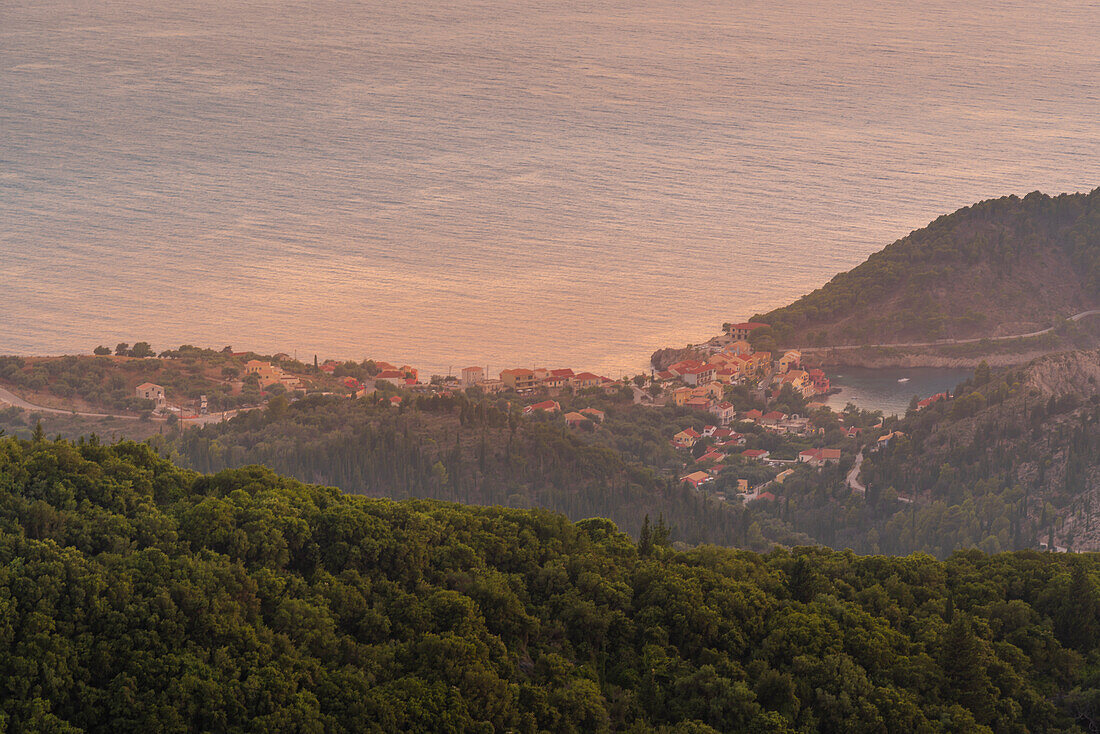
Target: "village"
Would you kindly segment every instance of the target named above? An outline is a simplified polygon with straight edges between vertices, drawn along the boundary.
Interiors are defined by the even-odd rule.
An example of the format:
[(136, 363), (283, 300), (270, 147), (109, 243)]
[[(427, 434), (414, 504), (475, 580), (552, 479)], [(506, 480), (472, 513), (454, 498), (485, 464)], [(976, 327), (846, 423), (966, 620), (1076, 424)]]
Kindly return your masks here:
[[(823, 400), (832, 387), (823, 370), (803, 367), (800, 351), (790, 349), (779, 354), (755, 349), (750, 337), (764, 323), (725, 323), (722, 335), (693, 350), (693, 356), (641, 374), (616, 380), (591, 372), (571, 368), (509, 367), (492, 375), (485, 366), (469, 366), (452, 375), (433, 375), (425, 381), (415, 366), (368, 359), (363, 362), (313, 359), (312, 365), (279, 353), (268, 357), (251, 352), (199, 350), (184, 347), (160, 353), (157, 360), (126, 355), (96, 356), (123, 371), (164, 377), (167, 381), (144, 380), (131, 389), (131, 408), (180, 428), (227, 420), (240, 413), (261, 408), (280, 398), (289, 404), (309, 396), (357, 397), (398, 409), (417, 396), (493, 396), (528, 418), (560, 422), (567, 429), (581, 433), (601, 431), (611, 408), (620, 420), (630, 420), (623, 411), (630, 405), (640, 410), (665, 408), (666, 439), (678, 460), (661, 468), (670, 478), (725, 501), (775, 501), (775, 492), (797, 468), (818, 469), (852, 461), (869, 439), (875, 446), (891, 439), (879, 415), (873, 424), (831, 411)], [(206, 378), (206, 387), (180, 376), (188, 372)], [(947, 396), (941, 393), (918, 403), (918, 410)], [(27, 365), (32, 374), (42, 366)]]

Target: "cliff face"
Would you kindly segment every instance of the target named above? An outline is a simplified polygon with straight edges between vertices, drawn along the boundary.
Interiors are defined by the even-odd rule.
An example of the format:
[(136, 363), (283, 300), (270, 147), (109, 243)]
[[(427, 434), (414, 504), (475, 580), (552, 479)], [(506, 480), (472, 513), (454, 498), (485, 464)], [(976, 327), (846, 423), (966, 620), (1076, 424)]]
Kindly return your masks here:
[(1046, 397), (1057, 397), (1072, 396), (1080, 400), (1089, 400), (1100, 395), (1100, 350), (1089, 350), (1055, 355), (1036, 361), (1027, 370), (1027, 385), (1034, 388)]
[(655, 369), (659, 371), (667, 369), (671, 365), (683, 360), (690, 359), (705, 359), (705, 354), (700, 351), (689, 347), (679, 349), (673, 348), (658, 349), (651, 356), (651, 363)]
[(982, 202), (941, 218), (885, 248), (851, 271), (837, 275), (826, 285), (786, 307), (752, 318), (771, 324), (780, 343), (801, 345), (882, 344), (1017, 334), (1048, 327), (1059, 320), (1100, 305), (1100, 191), (1054, 197), (1033, 193), (1022, 199), (1014, 196)]

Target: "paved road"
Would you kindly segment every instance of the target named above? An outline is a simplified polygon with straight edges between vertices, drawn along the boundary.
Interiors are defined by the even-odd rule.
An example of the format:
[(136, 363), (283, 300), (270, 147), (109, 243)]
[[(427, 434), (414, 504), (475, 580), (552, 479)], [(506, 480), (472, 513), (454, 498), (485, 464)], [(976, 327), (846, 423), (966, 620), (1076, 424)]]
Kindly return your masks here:
[[(84, 412), (44, 407), (30, 403), (4, 388), (0, 388), (0, 404), (7, 404), (28, 411), (60, 415), (78, 416), (92, 418), (116, 418), (126, 420), (138, 420), (138, 416)], [(228, 411), (184, 418), (183, 421), (186, 426), (204, 425), (228, 420), (243, 412), (259, 409), (255, 407), (247, 407)], [(159, 417), (154, 417), (154, 420), (164, 420)]]
[(852, 469), (849, 472), (846, 479), (848, 485), (852, 490), (861, 494), (865, 494), (866, 489), (864, 485), (858, 481), (858, 476), (862, 467), (863, 457), (862, 448), (857, 455)]
[[(845, 345), (822, 347), (806, 347), (799, 350), (803, 353), (825, 352), (837, 350), (845, 350), (867, 348), (890, 348), (919, 347), (974, 343), (984, 341), (992, 341), (1009, 340), (1038, 337), (1051, 332), (1057, 327), (1052, 326), (1042, 330), (1021, 334), (1002, 336), (959, 339), (947, 339), (927, 342), (859, 345)], [(1094, 309), (1070, 316), (1067, 320), (1078, 321), (1088, 316), (1100, 315), (1100, 309)]]
[(0, 388), (0, 403), (8, 404), (21, 409), (34, 412), (95, 418), (117, 418), (127, 420), (137, 420), (137, 416), (82, 412), (51, 408), (35, 405), (24, 400), (4, 388)]

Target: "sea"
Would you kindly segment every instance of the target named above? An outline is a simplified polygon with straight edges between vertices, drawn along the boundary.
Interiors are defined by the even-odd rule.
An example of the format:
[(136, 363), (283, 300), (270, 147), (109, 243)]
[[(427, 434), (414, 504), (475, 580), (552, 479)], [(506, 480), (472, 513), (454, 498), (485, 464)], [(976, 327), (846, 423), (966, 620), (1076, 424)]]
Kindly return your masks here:
[(882, 412), (884, 416), (904, 415), (913, 397), (924, 399), (940, 393), (954, 394), (958, 385), (973, 376), (973, 370), (954, 368), (867, 368), (843, 367), (830, 374), (831, 387), (840, 389), (825, 400), (826, 404), (836, 411), (842, 411), (849, 402), (862, 409)]
[(773, 0), (461, 0), (172, 0), (4, 0), (0, 5), (0, 354), (87, 353), (96, 345), (149, 340), (158, 350), (182, 344), (409, 363), (442, 375), (471, 365), (573, 367), (616, 377), (644, 370), (653, 349), (705, 340), (732, 322), (789, 302), (930, 220), (976, 201), (1009, 194), (1079, 192), (1100, 186), (1100, 5), (1094, 0), (875, 0), (780, 2)]

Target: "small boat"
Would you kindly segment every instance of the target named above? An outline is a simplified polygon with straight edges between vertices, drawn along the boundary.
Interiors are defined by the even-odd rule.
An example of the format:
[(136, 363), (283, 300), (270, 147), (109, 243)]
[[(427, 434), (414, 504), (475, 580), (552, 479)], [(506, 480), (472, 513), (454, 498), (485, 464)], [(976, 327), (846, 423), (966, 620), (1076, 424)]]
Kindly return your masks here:
[(905, 383), (909, 381), (909, 378), (905, 377), (907, 378), (901, 378), (896, 381), (899, 383)]

